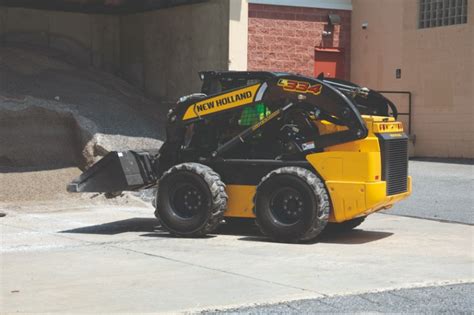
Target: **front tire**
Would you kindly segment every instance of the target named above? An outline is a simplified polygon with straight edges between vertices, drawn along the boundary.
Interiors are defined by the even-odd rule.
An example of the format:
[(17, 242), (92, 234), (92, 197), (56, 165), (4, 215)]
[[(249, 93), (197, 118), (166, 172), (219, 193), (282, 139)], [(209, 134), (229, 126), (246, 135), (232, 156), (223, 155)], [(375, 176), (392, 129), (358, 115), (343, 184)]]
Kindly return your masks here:
[(309, 241), (316, 238), (324, 229), (328, 221), (330, 209), (329, 199), (328, 194), (323, 182), (313, 173), (306, 169), (298, 167), (284, 167), (271, 172), (263, 178), (257, 188), (254, 200), (256, 221), (262, 233), (269, 236), (276, 241), (285, 242)]
[(160, 220), (162, 227), (174, 235), (192, 237), (198, 237), (203, 236), (214, 231), (223, 220), (224, 213), (227, 207), (227, 201), (228, 197), (225, 191), (225, 184), (221, 181), (220, 176), (209, 167), (198, 163), (184, 163), (172, 167), (168, 171), (164, 173), (159, 182), (157, 191), (155, 216)]

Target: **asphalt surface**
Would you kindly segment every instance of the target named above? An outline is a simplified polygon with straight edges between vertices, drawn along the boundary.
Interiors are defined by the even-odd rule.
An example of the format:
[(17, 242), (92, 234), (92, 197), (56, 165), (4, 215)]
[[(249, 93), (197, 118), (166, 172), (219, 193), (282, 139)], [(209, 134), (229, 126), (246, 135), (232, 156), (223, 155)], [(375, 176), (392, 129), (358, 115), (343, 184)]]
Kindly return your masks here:
[(272, 305), (259, 306), (221, 311), (214, 311), (202, 312), (202, 314), (214, 315), (227, 314), (301, 314), (324, 313), (409, 313), (440, 314), (438, 313), (460, 314), (472, 314), (474, 310), (474, 283), (468, 283), (465, 284), (428, 287), (388, 291), (376, 293), (370, 293), (357, 295), (339, 296), (308, 300), (294, 301)]
[(430, 161), (412, 160), (409, 164), (409, 173), (413, 178), (413, 192), (411, 197), (400, 202), (384, 213), (399, 215), (467, 224), (474, 224), (474, 167), (471, 161)]

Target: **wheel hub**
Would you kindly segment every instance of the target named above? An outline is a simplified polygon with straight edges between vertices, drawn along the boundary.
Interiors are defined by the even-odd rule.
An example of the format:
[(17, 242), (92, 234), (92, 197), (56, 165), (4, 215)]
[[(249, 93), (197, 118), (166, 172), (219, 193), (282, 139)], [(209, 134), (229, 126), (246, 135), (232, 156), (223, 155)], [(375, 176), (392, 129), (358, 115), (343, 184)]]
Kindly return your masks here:
[(284, 188), (277, 191), (273, 194), (270, 204), (271, 210), (276, 219), (282, 222), (287, 224), (291, 224), (297, 222), (301, 217), (303, 213), (304, 209), (304, 203), (301, 194), (296, 190), (292, 188), (288, 187), (289, 188)]
[(189, 218), (197, 214), (202, 208), (205, 202), (205, 197), (202, 192), (193, 185), (189, 184), (185, 184), (175, 188), (175, 190), (172, 199), (171, 198), (172, 205), (178, 215), (185, 218)]
[(202, 197), (200, 193), (195, 189), (191, 189), (185, 193), (183, 199), (184, 197), (184, 207), (189, 211), (197, 210), (198, 208), (202, 206)]
[(300, 199), (300, 197), (293, 194), (288, 194), (288, 196), (283, 199), (283, 208), (289, 216), (296, 217), (302, 212), (303, 208), (302, 209), (303, 203)]

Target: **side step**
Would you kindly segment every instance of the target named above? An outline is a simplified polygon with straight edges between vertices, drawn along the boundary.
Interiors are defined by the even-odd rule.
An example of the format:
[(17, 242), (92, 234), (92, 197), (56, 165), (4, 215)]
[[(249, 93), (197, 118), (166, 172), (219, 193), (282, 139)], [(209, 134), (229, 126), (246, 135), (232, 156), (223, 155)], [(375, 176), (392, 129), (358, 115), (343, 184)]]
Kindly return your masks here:
[(88, 192), (111, 193), (126, 191), (134, 191), (155, 184), (158, 179), (155, 172), (157, 160), (156, 158), (158, 151), (126, 151), (120, 152), (112, 151), (71, 182), (67, 187), (67, 192)]

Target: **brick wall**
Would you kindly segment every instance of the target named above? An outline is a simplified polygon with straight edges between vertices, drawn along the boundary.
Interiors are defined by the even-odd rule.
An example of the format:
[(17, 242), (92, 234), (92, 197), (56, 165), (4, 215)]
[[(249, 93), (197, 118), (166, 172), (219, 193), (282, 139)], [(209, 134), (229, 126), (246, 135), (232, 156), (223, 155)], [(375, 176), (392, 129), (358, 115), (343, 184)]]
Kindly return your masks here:
[[(345, 53), (345, 70), (346, 78), (350, 78), (350, 25), (351, 11), (343, 10), (335, 10), (254, 4), (249, 4), (248, 55), (248, 70), (288, 71), (313, 76), (314, 72), (315, 47), (332, 47), (343, 48)], [(337, 25), (330, 29), (328, 25), (328, 14), (338, 14), (341, 18), (341, 25)], [(323, 30), (329, 30), (333, 32), (333, 36), (322, 37)]]

